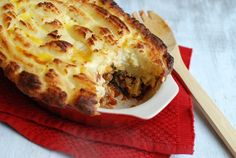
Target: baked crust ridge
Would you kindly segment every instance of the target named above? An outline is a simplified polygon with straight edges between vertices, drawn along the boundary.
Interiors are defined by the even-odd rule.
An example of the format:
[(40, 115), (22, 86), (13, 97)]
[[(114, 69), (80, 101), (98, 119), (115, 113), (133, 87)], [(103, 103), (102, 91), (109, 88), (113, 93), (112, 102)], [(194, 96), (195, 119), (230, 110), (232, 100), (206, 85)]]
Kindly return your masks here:
[(145, 25), (141, 23), (136, 19), (135, 18), (130, 16), (130, 14), (124, 12), (123, 10), (115, 1), (111, 0), (100, 0), (101, 3), (109, 6), (117, 12), (122, 16), (123, 16), (128, 20), (129, 24), (133, 25), (136, 29), (140, 30), (144, 37), (150, 42), (158, 48), (156, 49), (162, 49), (165, 55), (163, 55), (164, 59), (166, 60), (166, 64), (168, 67), (169, 72), (167, 72), (167, 74), (172, 71), (174, 62), (174, 59), (167, 50), (167, 47), (161, 39), (153, 34), (154, 33), (151, 33), (149, 29), (147, 29)]

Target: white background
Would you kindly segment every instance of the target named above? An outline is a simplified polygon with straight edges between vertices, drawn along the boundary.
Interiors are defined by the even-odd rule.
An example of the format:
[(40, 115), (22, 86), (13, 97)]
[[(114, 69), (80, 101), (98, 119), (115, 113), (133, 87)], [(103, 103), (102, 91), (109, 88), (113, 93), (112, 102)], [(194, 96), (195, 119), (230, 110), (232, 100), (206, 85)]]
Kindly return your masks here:
[[(146, 10), (153, 10), (166, 19), (174, 31), (179, 44), (193, 48), (194, 52), (192, 60), (191, 71), (194, 76), (209, 94), (233, 125), (236, 129), (236, 69), (236, 0), (116, 0), (124, 9), (130, 13), (143, 9)], [(49, 151), (30, 142), (5, 125), (0, 123), (0, 158), (63, 158), (67, 156), (55, 152)], [(193, 156), (183, 155), (173, 156), (173, 158), (226, 158), (231, 157), (220, 140), (218, 138), (199, 113), (195, 109), (195, 128), (196, 132), (195, 151)]]

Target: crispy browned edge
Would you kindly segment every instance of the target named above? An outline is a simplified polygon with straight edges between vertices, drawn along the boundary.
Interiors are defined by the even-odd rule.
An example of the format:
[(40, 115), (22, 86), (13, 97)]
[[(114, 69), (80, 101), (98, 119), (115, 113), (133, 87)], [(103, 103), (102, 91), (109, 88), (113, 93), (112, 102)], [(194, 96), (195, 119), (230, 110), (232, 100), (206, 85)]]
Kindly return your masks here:
[[(42, 83), (40, 81), (38, 75), (34, 74), (24, 71), (19, 74), (16, 74), (19, 68), (18, 64), (14, 62), (9, 62), (7, 66), (4, 71), (6, 76), (17, 85), (18, 88), (24, 93), (28, 95), (38, 101), (44, 104), (51, 106), (57, 106), (62, 108), (68, 106), (66, 103), (67, 94), (65, 92), (55, 85), (49, 86), (46, 91), (41, 93), (40, 91)], [(117, 3), (112, 0), (98, 0), (104, 5), (108, 5), (110, 10), (111, 9), (118, 14), (120, 14), (115, 16), (123, 16), (129, 24), (140, 31), (146, 40), (150, 43), (155, 46), (155, 48), (163, 52), (164, 52), (163, 59), (165, 63), (167, 68), (163, 74), (163, 77), (169, 74), (173, 67), (174, 58), (167, 52), (167, 48), (161, 39), (152, 34), (145, 26), (125, 12), (117, 5)], [(97, 113), (95, 106), (97, 103), (96, 98), (96, 94), (93, 92), (88, 91), (90, 90), (81, 89), (79, 93), (78, 97), (73, 105), (79, 110), (88, 115), (93, 115)], [(52, 79), (53, 80), (57, 78), (56, 74)]]
[(153, 44), (156, 48), (156, 49), (160, 49), (164, 52), (163, 59), (165, 61), (167, 69), (167, 72), (164, 74), (167, 75), (172, 71), (174, 62), (174, 58), (168, 53), (167, 48), (167, 47), (162, 40), (158, 37), (151, 33), (149, 29), (147, 29), (145, 25), (141, 23), (137, 20), (129, 15), (129, 14), (124, 12), (123, 9), (121, 9), (117, 3), (112, 0), (100, 0), (103, 5), (109, 5), (111, 10), (112, 9), (113, 9), (122, 16), (126, 18), (126, 19), (129, 23), (131, 25), (137, 29), (140, 30), (145, 39), (149, 42)]

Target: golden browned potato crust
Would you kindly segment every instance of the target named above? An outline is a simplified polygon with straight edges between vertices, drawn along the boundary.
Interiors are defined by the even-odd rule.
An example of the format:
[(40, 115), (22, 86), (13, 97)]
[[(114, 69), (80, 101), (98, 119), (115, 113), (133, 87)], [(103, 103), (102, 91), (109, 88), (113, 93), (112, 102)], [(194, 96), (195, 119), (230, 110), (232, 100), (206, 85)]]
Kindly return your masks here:
[[(68, 106), (75, 107), (82, 112), (91, 115), (97, 114), (97, 107), (113, 107), (116, 103), (116, 97), (120, 94), (129, 99), (129, 97), (139, 98), (149, 89), (156, 90), (171, 71), (173, 66), (173, 59), (167, 51), (165, 44), (157, 37), (155, 36), (143, 25), (126, 13), (112, 0), (20, 0), (16, 1), (2, 0), (0, 2), (0, 67), (4, 70), (5, 74), (22, 92), (38, 101), (50, 106), (64, 107)], [(119, 80), (116, 79), (118, 75)]]

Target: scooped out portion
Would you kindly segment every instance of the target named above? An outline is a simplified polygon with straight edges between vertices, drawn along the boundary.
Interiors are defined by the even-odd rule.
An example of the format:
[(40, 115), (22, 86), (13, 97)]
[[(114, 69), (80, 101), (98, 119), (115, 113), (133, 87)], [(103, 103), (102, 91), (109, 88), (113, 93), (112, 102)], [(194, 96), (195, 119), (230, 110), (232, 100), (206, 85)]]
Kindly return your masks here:
[(147, 95), (152, 88), (150, 84), (145, 84), (141, 78), (137, 78), (131, 75), (129, 75), (127, 71), (123, 71), (119, 70), (109, 74), (105, 74), (104, 77), (106, 80), (107, 84), (105, 85), (106, 87), (106, 94), (102, 99), (100, 103), (101, 103), (101, 107), (110, 108), (114, 108), (117, 104), (118, 100), (123, 100), (136, 99), (136, 101), (140, 101), (143, 100), (145, 95)]
[[(115, 66), (115, 63), (109, 67), (109, 71), (103, 74), (102, 76), (105, 81), (103, 85), (105, 89), (105, 95), (101, 98), (100, 103), (100, 107), (109, 108), (116, 108), (117, 104), (121, 103), (123, 104), (128, 104), (128, 107), (136, 106), (144, 102), (154, 95), (158, 89), (160, 87), (161, 83), (165, 81), (166, 74), (160, 65), (157, 65), (144, 56), (137, 54), (134, 55), (131, 53), (132, 58), (127, 57), (124, 61), (125, 63)], [(127, 105), (122, 106), (126, 109)], [(119, 104), (119, 108), (123, 108), (122, 107)], [(120, 59), (117, 56), (116, 59)], [(126, 54), (122, 56), (127, 56)], [(128, 101), (132, 100), (132, 102)]]
[(144, 26), (124, 12), (116, 3), (111, 0), (71, 0), (67, 1), (63, 0), (24, 0), (19, 1), (0, 0), (0, 67), (4, 70), (5, 76), (9, 78), (23, 93), (40, 103), (49, 107), (66, 108), (76, 110), (87, 115), (98, 115), (98, 107), (105, 108), (118, 108), (136, 106), (150, 98), (158, 89), (172, 69), (173, 65), (173, 59), (167, 51), (165, 44), (157, 37), (152, 34)]

